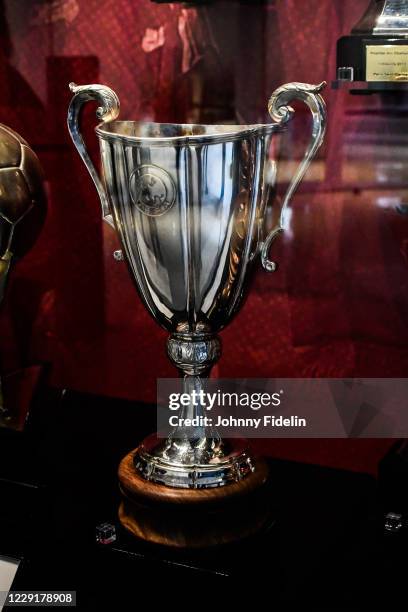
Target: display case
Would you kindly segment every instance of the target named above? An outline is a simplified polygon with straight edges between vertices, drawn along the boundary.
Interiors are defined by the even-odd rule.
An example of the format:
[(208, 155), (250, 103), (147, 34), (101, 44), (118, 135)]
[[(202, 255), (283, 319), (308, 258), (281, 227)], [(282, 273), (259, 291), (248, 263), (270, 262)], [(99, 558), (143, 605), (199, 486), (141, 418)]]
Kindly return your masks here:
[[(368, 85), (360, 58), (355, 65), (354, 83), (339, 65), (337, 41), (349, 36), (366, 11), (369, 0), (293, 0), (182, 2), (139, 0), (0, 0), (0, 122), (21, 135), (30, 145), (44, 168), (47, 211), (43, 229), (30, 250), (14, 262), (0, 313), (0, 369), (6, 402), (19, 414), (20, 432), (5, 432), (7, 449), (25, 447), (27, 437), (38, 453), (44, 425), (50, 440), (59, 414), (64, 414), (72, 437), (75, 468), (70, 472), (68, 451), (62, 461), (73, 482), (81, 472), (74, 437), (87, 433), (89, 452), (109, 455), (109, 492), (116, 491), (115, 469), (122, 453), (132, 448), (127, 428), (137, 423), (136, 415), (155, 409), (157, 379), (175, 376), (164, 350), (166, 335), (143, 308), (120, 252), (121, 244), (114, 228), (102, 222), (97, 194), (71, 142), (65, 121), (72, 94), (69, 83), (80, 85), (100, 83), (114, 89), (121, 101), (120, 118), (167, 124), (259, 125), (269, 123), (268, 102), (273, 92), (284, 83), (326, 83), (327, 129), (325, 140), (285, 213), (285, 231), (273, 247), (279, 270), (269, 275), (258, 265), (244, 306), (222, 335), (223, 359), (214, 366), (213, 375), (222, 378), (405, 378), (408, 363), (408, 82), (402, 78), (397, 87)], [(392, 446), (392, 440), (260, 439), (253, 444), (264, 456), (350, 471), (350, 488), (341, 481), (347, 495), (358, 488), (356, 472), (370, 474), (369, 494), (377, 495), (375, 480), (378, 462)], [(276, 224), (288, 185), (308, 146), (312, 124), (307, 107), (295, 101), (295, 117), (273, 141), (271, 158), (279, 160), (266, 216), (268, 230)], [(59, 478), (41, 458), (36, 474), (24, 475), (24, 461), (14, 480), (29, 482), (39, 495)], [(99, 171), (99, 145), (93, 129), (96, 103), (82, 113), (82, 130), (92, 160)], [(115, 522), (112, 507), (104, 500), (98, 517), (93, 505), (88, 524)], [(92, 405), (93, 420), (98, 420), (98, 447), (92, 439), (92, 426), (79, 410), (70, 411), (76, 400), (84, 412)], [(313, 472), (311, 491), (327, 481)], [(134, 447), (147, 431), (135, 427)], [(121, 436), (121, 410), (130, 410), (131, 416), (125, 418)], [(90, 497), (85, 478), (81, 483), (81, 495)], [(0, 470), (1, 479), (10, 479), (5, 463)], [(119, 440), (110, 449), (112, 428)], [(347, 47), (345, 56), (348, 60), (355, 47)], [(43, 447), (56, 451), (55, 441)], [(19, 556), (21, 550), (0, 552)], [(319, 513), (318, 503), (309, 512)]]

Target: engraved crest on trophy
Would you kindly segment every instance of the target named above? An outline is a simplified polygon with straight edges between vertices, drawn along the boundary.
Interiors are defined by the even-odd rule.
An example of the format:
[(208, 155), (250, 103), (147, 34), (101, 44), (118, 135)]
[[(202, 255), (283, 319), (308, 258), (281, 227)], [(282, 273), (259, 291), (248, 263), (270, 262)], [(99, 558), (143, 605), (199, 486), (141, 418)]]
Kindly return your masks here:
[(148, 215), (157, 216), (165, 213), (175, 203), (175, 187), (174, 182), (169, 173), (162, 168), (150, 164), (146, 164), (141, 166), (132, 173), (129, 182), (129, 187), (132, 199), (134, 203), (140, 211)]

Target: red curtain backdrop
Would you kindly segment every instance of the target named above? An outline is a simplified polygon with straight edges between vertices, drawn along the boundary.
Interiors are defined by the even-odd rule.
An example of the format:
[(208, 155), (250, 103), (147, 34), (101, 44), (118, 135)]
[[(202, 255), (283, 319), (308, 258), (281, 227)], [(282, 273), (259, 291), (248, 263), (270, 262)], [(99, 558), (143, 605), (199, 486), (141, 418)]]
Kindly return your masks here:
[[(273, 253), (281, 265), (278, 273), (269, 275), (259, 269), (251, 293), (241, 313), (222, 335), (223, 356), (215, 372), (219, 377), (330, 376), (406, 376), (408, 360), (408, 215), (401, 214), (406, 197), (407, 149), (403, 134), (408, 132), (404, 116), (405, 98), (357, 97), (331, 90), (330, 83), (335, 77), (337, 37), (349, 33), (369, 0), (278, 0), (263, 4), (215, 2), (206, 7), (153, 3), (147, 0), (39, 0), (29, 3), (0, 0), (0, 121), (20, 132), (37, 151), (46, 171), (49, 209), (46, 225), (34, 249), (14, 267), (0, 319), (0, 355), (3, 374), (32, 363), (51, 362), (53, 384), (95, 393), (155, 402), (156, 378), (175, 375), (165, 355), (165, 334), (143, 309), (124, 264), (115, 262), (111, 253), (120, 246), (113, 231), (101, 222), (98, 199), (86, 170), (68, 138), (65, 115), (70, 98), (68, 83), (100, 82), (111, 86), (121, 98), (121, 118), (176, 122), (267, 121), (267, 99), (276, 87), (287, 81), (329, 82), (325, 93), (330, 117), (326, 145), (291, 207), (291, 225)], [(288, 167), (301, 158), (311, 127), (306, 111), (300, 107), (282, 145), (282, 158)], [(313, 447), (302, 444), (303, 458), (315, 460), (319, 452), (323, 461), (362, 467), (361, 451), (341, 453), (339, 443), (316, 442)], [(84, 134), (97, 160), (94, 108), (84, 113)], [(287, 175), (281, 171), (279, 192), (274, 207), (279, 207)], [(371, 448), (384, 449), (383, 441)]]

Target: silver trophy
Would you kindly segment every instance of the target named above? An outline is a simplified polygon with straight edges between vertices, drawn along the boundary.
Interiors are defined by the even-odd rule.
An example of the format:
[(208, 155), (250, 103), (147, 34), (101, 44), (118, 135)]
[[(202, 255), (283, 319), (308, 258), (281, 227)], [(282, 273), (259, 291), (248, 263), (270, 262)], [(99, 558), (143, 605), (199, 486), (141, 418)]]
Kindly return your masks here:
[[(218, 334), (240, 309), (249, 273), (259, 254), (265, 271), (274, 271), (277, 265), (269, 259), (269, 250), (276, 237), (283, 231), (285, 210), (323, 141), (326, 125), (325, 103), (320, 94), (325, 85), (291, 83), (278, 88), (270, 98), (268, 108), (273, 123), (250, 125), (209, 125), (167, 124), (117, 120), (120, 100), (110, 88), (98, 84), (78, 86), (70, 83), (73, 96), (68, 113), (68, 126), (72, 139), (94, 182), (101, 201), (103, 219), (117, 230), (122, 246), (122, 252), (144, 305), (157, 322), (170, 333), (167, 345), (168, 356), (183, 378), (186, 392), (200, 388), (202, 377), (207, 377), (222, 353)], [(197, 428), (192, 434), (179, 428), (167, 438), (159, 440), (155, 434), (145, 440), (132, 455), (132, 470), (145, 481), (180, 489), (209, 489), (233, 485), (257, 471), (257, 464), (243, 440), (221, 440), (216, 431)], [(265, 230), (265, 213), (276, 178), (273, 140), (295, 113), (289, 104), (295, 100), (303, 101), (311, 110), (313, 123), (311, 142), (285, 196), (278, 224), (268, 234)], [(79, 116), (84, 103), (98, 101), (97, 116), (101, 122), (96, 128), (100, 146), (103, 180), (99, 178), (87, 152), (79, 127)], [(184, 413), (192, 417), (200, 415), (200, 406), (187, 406)]]
[(370, 4), (363, 16), (353, 29), (351, 34), (363, 34), (361, 35), (371, 34), (379, 36), (408, 36), (408, 0), (371, 0)]
[(350, 35), (341, 37), (337, 45), (337, 76), (338, 82), (335, 87), (346, 85), (349, 82), (367, 82), (371, 85), (367, 89), (382, 91), (396, 89), (388, 83), (406, 82), (408, 78), (408, 51), (407, 47), (408, 33), (408, 0), (372, 0), (361, 18), (353, 28)]

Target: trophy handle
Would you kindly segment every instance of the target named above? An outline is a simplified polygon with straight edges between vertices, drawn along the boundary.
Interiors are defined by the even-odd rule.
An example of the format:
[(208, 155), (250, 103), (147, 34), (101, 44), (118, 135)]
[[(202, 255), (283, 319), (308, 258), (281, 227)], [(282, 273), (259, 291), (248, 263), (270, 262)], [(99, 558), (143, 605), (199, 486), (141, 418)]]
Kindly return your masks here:
[(261, 261), (265, 270), (270, 272), (276, 270), (277, 264), (267, 258), (272, 244), (278, 235), (284, 231), (284, 217), (286, 209), (323, 141), (326, 129), (327, 117), (325, 101), (319, 93), (326, 87), (326, 81), (318, 85), (312, 85), (300, 83), (289, 83), (277, 89), (272, 95), (268, 104), (268, 110), (275, 123), (283, 125), (291, 119), (295, 111), (289, 104), (294, 100), (301, 100), (310, 108), (313, 118), (312, 138), (302, 161), (291, 182), (284, 198), (278, 223), (270, 232), (261, 247)]
[(74, 83), (70, 83), (69, 88), (74, 94), (69, 106), (67, 120), (68, 129), (75, 146), (85, 164), (98, 192), (101, 204), (103, 220), (113, 227), (113, 220), (104, 186), (92, 162), (85, 145), (79, 126), (80, 113), (84, 104), (89, 101), (97, 101), (100, 105), (96, 111), (97, 118), (104, 122), (112, 121), (116, 119), (119, 113), (120, 104), (117, 96), (113, 90), (105, 86), (97, 84), (85, 85), (79, 86)]

